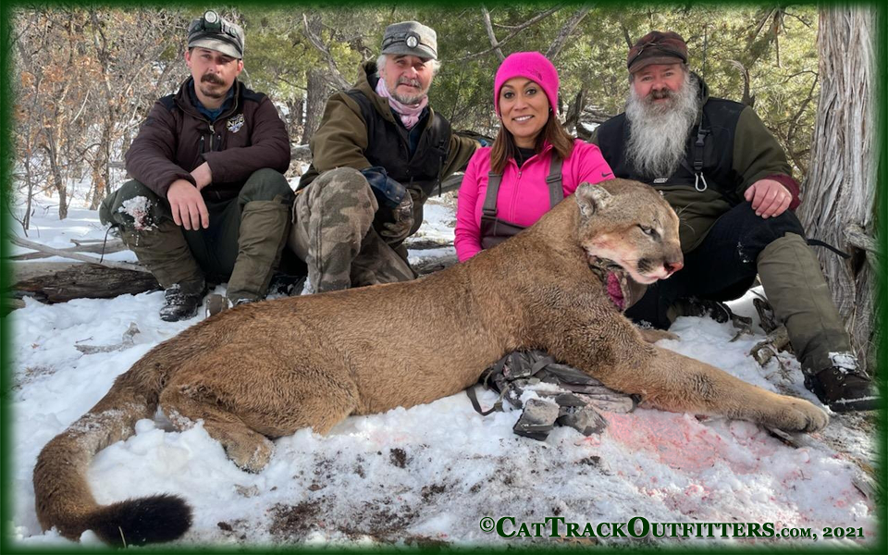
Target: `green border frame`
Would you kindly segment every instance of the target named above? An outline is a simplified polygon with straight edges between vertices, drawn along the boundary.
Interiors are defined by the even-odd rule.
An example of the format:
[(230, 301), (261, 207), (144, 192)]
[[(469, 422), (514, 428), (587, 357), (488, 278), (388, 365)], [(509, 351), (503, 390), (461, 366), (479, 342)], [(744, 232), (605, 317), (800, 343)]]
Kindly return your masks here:
[[(44, 546), (26, 547), (11, 540), (12, 504), (10, 482), (12, 416), (9, 402), (12, 380), (9, 372), (10, 346), (9, 322), (4, 317), (0, 321), (0, 519), (0, 553), (81, 553), (98, 551), (95, 546), (50, 547)], [(888, 411), (885, 407), (888, 377), (888, 341), (884, 338), (877, 347), (880, 372), (878, 381), (883, 401), (877, 424), (879, 439), (876, 475), (881, 489), (875, 511), (880, 534), (878, 539), (866, 548), (828, 547), (787, 547), (781, 551), (828, 553), (887, 553), (888, 549), (888, 467), (886, 460), (888, 445)], [(2, 84), (0, 103), (0, 187), (11, 187), (11, 173), (14, 154), (11, 129), (13, 103), (11, 81), (11, 57), (5, 49), (10, 39), (12, 8), (31, 4), (20, 0), (8, 0), (0, 5), (0, 77)], [(888, 320), (888, 242), (888, 112), (882, 104), (878, 112), (880, 161), (877, 174), (876, 217), (882, 265), (878, 283), (879, 297), (875, 303), (883, 323)], [(214, 546), (171, 547), (162, 545), (142, 548), (152, 553), (211, 552), (268, 552), (297, 551), (301, 553), (439, 551), (443, 548), (371, 547), (361, 548), (278, 546), (258, 546), (254, 548)], [(819, 5), (876, 5), (878, 15), (877, 98), (888, 99), (888, 38), (888, 6), (877, 1), (839, 2), (827, 0)], [(364, 3), (359, 0), (333, 0), (329, 2), (307, 2), (302, 0), (258, 2), (254, 0), (229, 1), (222, 4), (313, 5), (324, 9)], [(74, 0), (64, 3), (68, 5), (77, 4), (134, 6), (139, 5), (167, 5), (212, 6), (213, 2), (147, 2), (143, 0), (94, 2)], [(711, 546), (688, 546), (656, 548), (629, 545), (617, 547), (622, 551), (635, 552), (713, 551)], [(0, 206), (0, 254), (6, 254), (5, 236), (12, 228), (13, 222), (4, 207)], [(766, 5), (766, 2), (743, 0), (733, 2), (689, 1), (682, 3), (667, 2), (675, 6), (690, 4), (735, 6), (742, 5)], [(733, 553), (747, 553), (776, 550), (775, 544), (752, 547), (727, 545), (723, 547)], [(11, 276), (9, 268), (0, 261), (0, 283), (8, 284)], [(535, 551), (545, 550), (604, 549), (599, 544), (591, 547), (531, 548)], [(445, 2), (450, 6), (475, 6), (481, 3), (464, 0)], [(506, 547), (474, 548), (495, 551), (510, 548), (524, 549), (518, 542)], [(371, 3), (386, 5), (408, 5), (403, 0)], [(595, 3), (619, 6), (622, 2), (606, 0)], [(484, 1), (488, 5), (503, 4), (502, 0)], [(63, 3), (50, 0), (41, 4), (47, 5)], [(812, 4), (809, 0), (792, 4)], [(448, 550), (461, 550), (465, 548), (444, 548)], [(442, 5), (442, 0), (432, 0)]]

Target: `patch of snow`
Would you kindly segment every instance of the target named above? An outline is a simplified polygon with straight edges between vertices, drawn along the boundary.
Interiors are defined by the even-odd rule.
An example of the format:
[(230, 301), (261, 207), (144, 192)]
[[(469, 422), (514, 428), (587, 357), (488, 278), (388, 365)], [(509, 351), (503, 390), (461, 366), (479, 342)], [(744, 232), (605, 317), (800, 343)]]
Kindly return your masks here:
[(124, 201), (118, 211), (128, 215), (134, 219), (134, 229), (138, 231), (146, 231), (154, 228), (153, 222), (149, 221), (150, 200), (146, 197), (142, 196), (138, 196)]
[[(506, 546), (549, 543), (549, 538), (506, 539), (480, 531), (480, 518), (511, 515), (520, 523), (542, 522), (546, 516), (559, 516), (574, 523), (625, 523), (639, 515), (654, 523), (774, 523), (775, 528), (810, 527), (822, 539), (710, 538), (598, 538), (604, 544), (722, 547), (729, 545), (790, 546), (801, 549), (817, 546), (873, 545), (878, 529), (876, 505), (855, 486), (873, 460), (876, 440), (871, 416), (835, 414), (826, 430), (804, 437), (804, 446), (793, 449), (751, 423), (639, 408), (630, 414), (603, 413), (610, 426), (599, 436), (584, 437), (572, 429), (558, 427), (542, 442), (517, 436), (511, 431), (520, 413), (514, 410), (480, 417), (462, 393), (424, 405), (345, 420), (324, 437), (306, 429), (275, 441), (275, 452), (268, 467), (256, 475), (239, 470), (200, 424), (177, 432), (163, 415), (137, 422), (133, 436), (99, 452), (86, 477), (100, 504), (164, 492), (182, 496), (194, 509), (194, 526), (175, 546), (206, 544), (234, 546), (274, 543), (345, 546), (436, 544)], [(36, 518), (32, 476), (35, 459), (44, 445), (99, 401), (115, 379), (154, 346), (202, 320), (202, 315), (175, 324), (159, 320), (162, 291), (105, 300), (77, 300), (53, 306), (30, 301), (7, 317), (13, 389), (7, 393), (13, 419), (9, 456), (13, 511), (7, 518), (12, 541), (26, 548), (71, 546), (56, 530), (42, 531)], [(779, 373), (776, 360), (762, 370), (747, 352), (764, 337), (761, 331), (734, 340), (734, 327), (704, 318), (680, 318), (672, 328), (681, 340), (659, 342), (662, 347), (705, 361), (762, 388), (802, 397), (821, 406), (805, 388), (797, 361), (783, 360), (789, 371)], [(69, 237), (99, 239), (105, 234), (95, 212), (74, 207), (70, 220), (54, 222), (52, 213), (34, 218), (43, 240), (67, 246)], [(431, 203), (426, 209), (425, 237), (452, 241), (453, 209)], [(80, 342), (115, 345), (133, 322), (139, 329), (130, 348), (84, 355), (74, 347)], [(823, 541), (824, 527), (860, 527), (866, 539)], [(751, 293), (731, 306), (736, 313), (754, 314)], [(493, 391), (479, 391), (481, 406), (490, 407), (498, 397)], [(100, 541), (88, 531), (80, 540), (91, 547)]]

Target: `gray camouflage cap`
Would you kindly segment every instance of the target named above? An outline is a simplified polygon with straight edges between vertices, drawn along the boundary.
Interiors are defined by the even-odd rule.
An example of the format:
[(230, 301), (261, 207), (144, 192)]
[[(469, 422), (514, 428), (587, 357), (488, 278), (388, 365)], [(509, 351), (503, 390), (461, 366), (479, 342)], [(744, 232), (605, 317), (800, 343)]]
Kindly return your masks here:
[(437, 60), (437, 41), (436, 32), (432, 29), (415, 21), (407, 21), (389, 25), (384, 32), (381, 54), (404, 55), (411, 55), (426, 59)]
[(234, 58), (242, 59), (244, 52), (244, 33), (241, 27), (221, 17), (215, 11), (209, 10), (200, 18), (192, 21), (188, 30), (188, 49), (198, 47), (213, 50)]

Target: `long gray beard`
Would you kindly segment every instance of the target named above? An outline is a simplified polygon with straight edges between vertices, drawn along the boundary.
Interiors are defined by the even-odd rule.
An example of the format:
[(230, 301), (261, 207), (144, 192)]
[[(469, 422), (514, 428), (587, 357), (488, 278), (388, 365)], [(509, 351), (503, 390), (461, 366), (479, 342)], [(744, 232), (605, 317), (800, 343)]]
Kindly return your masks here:
[(630, 138), (626, 147), (628, 161), (640, 174), (651, 178), (668, 177), (674, 174), (684, 156), (688, 134), (696, 119), (699, 106), (697, 79), (686, 71), (684, 81), (679, 91), (672, 94), (672, 102), (665, 105), (654, 105), (650, 96), (640, 99), (631, 85), (625, 111), (630, 127)]

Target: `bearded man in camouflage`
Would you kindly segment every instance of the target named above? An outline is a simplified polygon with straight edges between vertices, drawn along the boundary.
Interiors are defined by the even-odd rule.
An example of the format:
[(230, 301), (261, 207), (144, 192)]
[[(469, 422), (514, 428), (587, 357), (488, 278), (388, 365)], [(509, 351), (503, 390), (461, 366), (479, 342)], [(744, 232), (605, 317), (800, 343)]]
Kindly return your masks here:
[(377, 61), (363, 64), (358, 81), (350, 91), (336, 93), (328, 99), (322, 122), (310, 141), (313, 163), (301, 179), (294, 208), (293, 224), (288, 245), (308, 266), (308, 290), (322, 292), (412, 279), (417, 276), (408, 263), (404, 240), (417, 231), (423, 220), (423, 206), (429, 196), (448, 175), (465, 167), (479, 144), (476, 140), (453, 133), (449, 121), (428, 106), (428, 92), (438, 67), (436, 32), (414, 20), (390, 25), (385, 30), (381, 54)]

